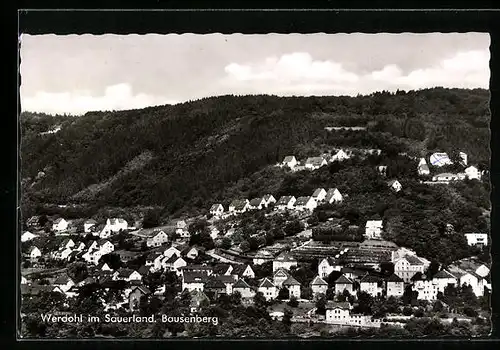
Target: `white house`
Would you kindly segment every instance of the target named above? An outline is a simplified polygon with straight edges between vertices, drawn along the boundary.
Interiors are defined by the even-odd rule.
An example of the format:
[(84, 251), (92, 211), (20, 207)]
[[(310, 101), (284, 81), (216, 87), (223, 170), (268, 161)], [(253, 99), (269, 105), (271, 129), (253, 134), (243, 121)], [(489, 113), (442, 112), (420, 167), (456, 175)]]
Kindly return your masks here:
[(395, 192), (397, 192), (401, 191), (402, 187), (401, 183), (396, 179), (394, 179), (387, 182), (388, 187)]
[(326, 292), (328, 288), (328, 283), (320, 277), (316, 276), (312, 281), (310, 284), (311, 290), (312, 288), (313, 296), (315, 297), (320, 294), (326, 294)]
[(426, 276), (419, 272), (412, 277), (411, 280), (413, 283), (412, 290), (418, 292), (417, 299), (422, 300), (433, 301), (437, 299), (438, 287), (437, 283), (427, 278)]
[(335, 202), (337, 203), (342, 202), (343, 198), (342, 194), (341, 194), (337, 188), (330, 188), (327, 192), (326, 196), (325, 197), (325, 202), (331, 204)]
[(260, 198), (256, 198), (252, 199), (249, 203), (249, 209), (256, 210), (260, 210), (266, 207), (266, 201), (262, 197)]
[(323, 188), (319, 188), (315, 190), (312, 196), (312, 197), (316, 202), (320, 202), (324, 200), (327, 194), (327, 191)]
[(113, 274), (113, 279), (116, 280), (134, 281), (138, 281), (142, 280), (142, 276), (136, 271), (132, 269), (126, 268), (121, 268)]
[(67, 222), (64, 218), (57, 218), (53, 223), (52, 227), (53, 231), (55, 231), (59, 232), (67, 230), (69, 224), (68, 220)]
[(401, 278), (407, 283), (410, 282), (411, 278), (418, 272), (423, 273), (425, 268), (425, 264), (418, 257), (411, 255), (407, 255), (399, 259), (394, 262), (394, 273)]
[(299, 282), (294, 278), (290, 275), (287, 280), (284, 281), (282, 285), (288, 289), (289, 291), (289, 295), (290, 299), (293, 296), (298, 299), (300, 299), (301, 295), (301, 286)]
[(350, 157), (345, 151), (341, 149), (336, 154), (331, 157), (331, 161), (342, 161), (350, 158)]
[(38, 236), (28, 231), (25, 231), (21, 236), (21, 242), (26, 242), (31, 240), (37, 237)]
[(236, 265), (233, 269), (231, 273), (234, 275), (236, 275), (240, 278), (244, 277), (251, 278), (255, 278), (255, 274), (251, 266), (249, 265), (243, 265), (239, 264), (241, 265)]
[(293, 266), (297, 266), (297, 260), (290, 254), (286, 252), (284, 252), (279, 255), (273, 261), (273, 272), (275, 272), (279, 269), (282, 268), (288, 270)]
[(255, 255), (253, 259), (253, 264), (256, 265), (260, 265), (269, 261), (272, 261), (274, 257), (273, 254), (272, 254), (266, 250), (259, 250)]
[(29, 258), (33, 260), (37, 259), (42, 255), (40, 250), (36, 246), (32, 246), (29, 250), (28, 252)]
[(466, 177), (470, 180), (475, 179), (480, 180), (481, 178), (481, 173), (477, 167), (473, 166), (468, 166), (464, 171), (466, 175)]
[(249, 284), (242, 279), (240, 279), (233, 285), (232, 289), (232, 293), (239, 292), (242, 298), (252, 298), (255, 294), (255, 292)]
[(329, 276), (333, 271), (340, 271), (342, 267), (340, 264), (336, 263), (334, 259), (330, 257), (326, 257), (328, 258), (323, 258), (318, 265), (318, 274), (321, 278), (325, 278)]
[(472, 271), (466, 271), (450, 267), (450, 271), (457, 279), (457, 281), (460, 286), (467, 285), (471, 286), (474, 293), (477, 297), (484, 296), (484, 288), (485, 280)]
[(383, 165), (379, 166), (376, 167), (378, 168), (376, 168), (380, 175), (385, 176), (386, 176), (387, 172), (387, 166)]
[(169, 258), (173, 255), (180, 256), (181, 256), (181, 252), (177, 247), (173, 246), (171, 246), (164, 251), (163, 255)]
[(175, 255), (173, 255), (169, 258), (164, 257), (164, 258), (161, 262), (163, 269), (171, 271), (179, 272), (182, 267), (187, 266), (187, 262), (183, 259), (182, 258)]
[(432, 166), (441, 167), (447, 165), (451, 165), (453, 164), (449, 157), (447, 153), (437, 152), (439, 153), (434, 153), (430, 156), (429, 160)]
[(163, 256), (164, 255), (160, 252), (153, 252), (149, 254), (148, 255), (146, 259), (145, 266), (154, 266), (156, 261), (159, 259), (160, 259), (160, 261)]
[(487, 246), (488, 244), (488, 235), (485, 233), (467, 233), (465, 234), (464, 234), (467, 240), (468, 245), (471, 246)]
[(246, 212), (250, 207), (250, 204), (247, 198), (243, 200), (233, 200), (229, 206), (228, 211), (229, 209), (229, 212), (237, 214)]
[(275, 208), (279, 210), (284, 210), (289, 209), (289, 210), (293, 209), (296, 202), (296, 198), (293, 196), (282, 196), (278, 201), (276, 204)]
[(103, 253), (100, 249), (96, 248), (91, 248), (84, 254), (83, 254), (82, 258), (89, 263), (93, 263), (93, 264), (97, 265), (99, 261), (103, 254)]
[(92, 219), (90, 219), (84, 222), (84, 231), (85, 233), (89, 233), (91, 232), (91, 228), (93, 227), (98, 223), (94, 220)]
[(299, 211), (303, 211), (307, 210), (312, 212), (317, 206), (317, 202), (315, 201), (313, 197), (303, 196), (304, 197), (299, 197), (295, 203), (295, 210)]
[(179, 220), (176, 224), (176, 234), (180, 236), (182, 238), (189, 238), (190, 236), (187, 223), (183, 220)]
[(459, 156), (461, 159), (461, 165), (466, 166), (467, 166), (468, 160), (467, 154), (463, 152), (459, 152)]
[(147, 247), (157, 247), (162, 245), (168, 242), (169, 239), (168, 236), (163, 230), (159, 230), (154, 232), (153, 236), (149, 237), (146, 242)]
[(68, 248), (61, 247), (58, 251), (53, 252), (53, 258), (59, 260), (64, 260), (68, 259), (68, 256), (72, 253), (72, 249), (68, 247)]
[(313, 170), (318, 169), (328, 164), (326, 160), (322, 157), (310, 157), (309, 159), (308, 157), (305, 163), (305, 168), (309, 170)]
[(281, 164), (282, 167), (287, 167), (293, 170), (298, 164), (298, 162), (295, 156), (286, 156)]
[(419, 175), (424, 176), (428, 175), (430, 174), (430, 170), (425, 158), (420, 158), (419, 165), (418, 163), (417, 170)]
[(347, 302), (343, 302), (339, 303), (329, 302), (326, 306), (326, 323), (333, 324), (343, 324), (347, 325), (349, 321), (350, 315), (350, 304)]
[(104, 239), (102, 239), (97, 242), (97, 248), (101, 251), (102, 255), (105, 255), (110, 253), (114, 251), (114, 244), (110, 242), (111, 241)]
[(354, 290), (354, 282), (349, 278), (344, 275), (342, 275), (334, 282), (335, 286), (335, 294), (341, 294), (346, 290), (351, 294), (353, 294)]
[(376, 297), (382, 294), (383, 287), (382, 284), (382, 280), (376, 276), (370, 275), (365, 275), (360, 281), (360, 291), (363, 291), (367, 293), (373, 297)]
[(198, 257), (199, 253), (199, 251), (197, 247), (193, 246), (194, 247), (191, 247), (186, 250), (184, 250), (185, 254), (185, 258), (186, 257), (190, 259), (194, 259)]
[(365, 237), (369, 239), (380, 239), (383, 227), (383, 221), (381, 220), (369, 220), (366, 222), (365, 229)]
[(281, 288), (284, 281), (287, 280), (290, 275), (284, 268), (279, 268), (279, 269), (275, 271), (273, 277), (273, 281), (274, 285), (278, 288)]
[(218, 237), (220, 233), (219, 229), (215, 226), (211, 225), (213, 226), (210, 226), (209, 231), (210, 229), (210, 235), (213, 240), (217, 239), (217, 237)]
[(451, 285), (456, 286), (458, 281), (457, 282), (457, 278), (454, 275), (449, 272), (445, 270), (441, 270), (433, 276), (432, 280), (433, 284), (437, 286), (438, 293), (439, 292), (440, 292), (444, 293), (444, 289), (449, 285)]
[(268, 278), (264, 278), (260, 284), (259, 283), (258, 292), (262, 293), (267, 301), (271, 300), (276, 298), (278, 292), (276, 287)]
[(271, 194), (267, 194), (263, 197), (266, 203), (265, 206), (267, 207), (275, 203), (276, 203), (276, 201), (275, 197)]
[(215, 216), (219, 216), (223, 214), (224, 213), (224, 209), (222, 205), (222, 204), (217, 203), (219, 204), (213, 204), (210, 209), (210, 214), (214, 215)]
[(127, 221), (121, 218), (112, 218), (110, 219), (108, 218), (104, 227), (99, 235), (102, 238), (107, 238), (112, 234), (127, 230), (128, 229), (128, 225)]
[(404, 281), (400, 277), (395, 274), (390, 275), (386, 280), (386, 293), (387, 297), (393, 296), (398, 297), (402, 296), (404, 293)]
[(63, 240), (60, 246), (60, 248), (64, 249), (69, 248), (71, 248), (75, 246), (75, 242), (71, 239), (69, 238), (67, 238)]

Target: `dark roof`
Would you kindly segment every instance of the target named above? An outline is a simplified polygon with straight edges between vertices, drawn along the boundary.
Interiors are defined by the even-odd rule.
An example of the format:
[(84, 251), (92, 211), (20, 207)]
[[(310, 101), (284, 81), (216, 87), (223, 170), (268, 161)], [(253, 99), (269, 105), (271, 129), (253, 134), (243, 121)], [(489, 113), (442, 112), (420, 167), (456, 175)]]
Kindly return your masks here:
[(164, 262), (167, 264), (172, 264), (180, 258), (176, 255), (174, 254)]
[(353, 284), (353, 283), (350, 279), (343, 275), (342, 275), (333, 283), (338, 284)]
[(280, 268), (274, 272), (274, 276), (276, 276), (279, 272), (280, 274), (280, 272), (285, 274), (287, 277), (290, 276), (290, 273), (283, 268)]
[(220, 276), (216, 276), (216, 280), (217, 279), (226, 284), (235, 283), (236, 281), (235, 275), (218, 275)]
[(223, 282), (219, 279), (214, 277), (210, 277), (204, 287), (206, 289), (217, 289), (226, 288), (224, 282)]
[(251, 200), (249, 204), (252, 206), (258, 206), (263, 202), (263, 198), (255, 198)]
[(381, 281), (381, 278), (377, 276), (371, 275), (365, 275), (360, 281), (360, 283), (377, 283)]
[(312, 280), (311, 285), (328, 285), (328, 283), (321, 278), (322, 277), (317, 276)]
[(311, 201), (311, 197), (305, 196), (304, 196), (297, 198), (297, 199), (295, 203), (296, 206), (305, 205), (309, 202), (310, 199)]
[(313, 194), (313, 198), (314, 197), (320, 196), (318, 195), (322, 192), (320, 191), (324, 191), (326, 192), (324, 188), (319, 188), (315, 190)]
[(238, 288), (252, 288), (248, 285), (247, 281), (246, 283), (243, 279), (238, 279), (238, 281), (233, 285), (233, 289)]
[(245, 271), (249, 265), (245, 264), (246, 265), (240, 264), (233, 266), (233, 270), (232, 270), (231, 274), (241, 276)]
[(433, 278), (442, 279), (455, 278), (455, 276), (450, 273), (449, 272), (445, 270), (442, 270), (438, 272), (433, 276)]
[(350, 306), (349, 302), (340, 302), (328, 301), (326, 305), (326, 309), (334, 309), (338, 308), (343, 309), (349, 309), (350, 307)]
[(144, 294), (148, 294), (152, 293), (150, 291), (145, 285), (141, 284), (142, 285), (139, 285), (132, 287), (131, 292), (134, 292), (135, 290), (139, 290), (139, 291)]
[(325, 159), (322, 157), (311, 157), (306, 159), (306, 164), (311, 164), (315, 166), (320, 166), (323, 162)]
[(427, 279), (426, 275), (420, 272), (418, 272), (413, 276), (412, 276), (410, 280), (413, 281), (423, 280), (427, 280)]
[(286, 156), (283, 161), (283, 163), (287, 163), (292, 161), (295, 157), (293, 156)]
[(247, 205), (247, 201), (245, 200), (234, 200), (231, 202), (231, 206), (233, 206), (235, 210), (241, 210)]
[(208, 276), (206, 273), (198, 272), (191, 272), (185, 271), (187, 272), (183, 272), (183, 279), (184, 283), (206, 283), (208, 280)]
[(213, 269), (213, 273), (217, 274), (221, 274), (221, 275), (225, 274), (231, 265), (226, 263), (219, 263), (215, 265), (214, 265)]
[(398, 276), (396, 274), (392, 274), (392, 275), (388, 277), (386, 281), (389, 282), (404, 282), (403, 279), (402, 279)]
[(134, 271), (133, 269), (125, 268), (120, 268), (118, 271), (118, 277), (129, 277)]
[(415, 265), (424, 265), (424, 263), (418, 258), (412, 255), (407, 255), (404, 257), (410, 264)]
[(155, 252), (148, 254), (147, 259), (147, 260), (152, 261), (153, 261), (157, 258), (163, 254), (160, 252)]
[(259, 287), (270, 288), (275, 287), (275, 286), (268, 278), (264, 278), (259, 285)]
[(294, 196), (282, 196), (277, 202), (276, 204), (279, 205), (287, 205), (293, 197)]
[(289, 276), (288, 279), (283, 282), (283, 285), (287, 286), (288, 285), (292, 286), (293, 285), (299, 285), (300, 287), (300, 283), (292, 276)]
[(150, 269), (150, 268), (144, 265), (143, 265), (136, 271), (142, 275), (147, 275), (149, 273)]
[(62, 285), (68, 283), (71, 279), (67, 276), (60, 276), (52, 283), (55, 285)]

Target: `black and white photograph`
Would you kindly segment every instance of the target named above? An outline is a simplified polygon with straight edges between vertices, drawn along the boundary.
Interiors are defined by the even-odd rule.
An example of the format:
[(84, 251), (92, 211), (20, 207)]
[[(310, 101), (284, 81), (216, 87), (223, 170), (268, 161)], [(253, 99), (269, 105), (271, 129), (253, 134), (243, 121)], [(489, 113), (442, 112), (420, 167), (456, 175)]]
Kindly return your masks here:
[(222, 34), (19, 34), (20, 217), (18, 231), (18, 339), (215, 339), (488, 338), (491, 332), (490, 119), (490, 36), (486, 33), (404, 33)]

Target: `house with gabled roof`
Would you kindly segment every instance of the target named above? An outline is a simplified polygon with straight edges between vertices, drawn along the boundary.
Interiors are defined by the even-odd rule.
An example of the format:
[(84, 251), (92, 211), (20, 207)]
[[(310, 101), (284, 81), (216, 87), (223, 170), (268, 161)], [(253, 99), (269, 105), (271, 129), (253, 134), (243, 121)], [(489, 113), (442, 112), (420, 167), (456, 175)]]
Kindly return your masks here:
[(321, 278), (325, 278), (329, 276), (333, 271), (340, 271), (342, 267), (334, 258), (330, 257), (322, 258), (318, 265), (318, 274)]
[(397, 192), (401, 191), (402, 187), (401, 183), (396, 179), (393, 179), (388, 181), (387, 180), (387, 184), (389, 188), (393, 191), (397, 193)]
[(441, 152), (437, 152), (432, 154), (431, 154), (429, 158), (429, 161), (431, 165), (437, 167), (441, 167), (447, 165), (452, 165), (453, 163), (450, 159), (447, 153)]
[(209, 211), (211, 215), (215, 216), (219, 216), (223, 214), (224, 212), (224, 207), (219, 203), (212, 205)]
[(381, 166), (377, 166), (376, 168), (380, 175), (385, 177), (387, 174), (387, 166), (385, 165), (379, 165)]
[(227, 294), (227, 290), (226, 286), (223, 282), (223, 281), (219, 279), (215, 276), (210, 276), (212, 277), (209, 277), (205, 285), (204, 286), (204, 291), (208, 294), (213, 295), (215, 301), (220, 295), (224, 294)]
[(53, 285), (53, 286), (58, 287), (65, 293), (67, 291), (72, 287), (75, 285), (74, 281), (69, 277), (65, 275), (62, 275), (60, 276), (54, 280)]
[(275, 203), (276, 203), (276, 201), (275, 197), (271, 194), (265, 194), (263, 198), (266, 204), (265, 203), (265, 207), (267, 207)]
[(233, 293), (238, 292), (239, 292), (242, 298), (251, 298), (255, 296), (255, 292), (251, 286), (245, 281), (242, 279), (238, 279), (235, 284), (234, 284), (232, 289)]
[(258, 292), (261, 292), (267, 301), (277, 298), (278, 290), (272, 281), (266, 277), (267, 278), (263, 278), (258, 287)]
[(250, 209), (250, 204), (248, 200), (249, 199), (240, 200), (242, 199), (236, 199), (231, 202), (228, 208), (229, 212), (237, 214), (243, 213)]
[(481, 173), (478, 168), (472, 165), (468, 167), (464, 170), (467, 179), (471, 180), (474, 179), (480, 180), (481, 178)]
[(438, 286), (432, 279), (428, 278), (425, 274), (421, 272), (416, 272), (410, 280), (412, 284), (412, 290), (418, 292), (417, 300), (424, 300), (433, 301), (437, 299)]
[(245, 264), (247, 265), (242, 264), (238, 264), (238, 265), (233, 266), (233, 271), (232, 269), (231, 274), (236, 275), (240, 278), (245, 278), (243, 277), (250, 278), (255, 278), (255, 274), (251, 266), (252, 265)]
[(337, 188), (329, 188), (327, 192), (324, 201), (329, 204), (342, 202), (343, 198), (342, 194), (340, 192)]
[(280, 210), (285, 210), (290, 209), (288, 210), (294, 209), (294, 206), (296, 202), (296, 198), (293, 196), (282, 196), (277, 202), (275, 206), (275, 209)]
[(142, 285), (137, 285), (132, 287), (130, 293), (128, 294), (129, 304), (129, 309), (132, 310), (139, 307), (141, 297), (148, 297), (151, 293), (151, 291), (145, 285), (141, 284)]
[(327, 191), (323, 188), (318, 188), (313, 192), (312, 197), (316, 202), (320, 202), (324, 200), (327, 194)]
[(291, 276), (289, 272), (283, 268), (278, 268), (274, 273), (273, 277), (273, 281), (274, 285), (278, 288), (281, 288), (284, 281), (286, 280)]
[(283, 252), (277, 256), (273, 261), (273, 272), (274, 272), (281, 268), (288, 270), (290, 270), (292, 266), (297, 266), (297, 261), (290, 252)]
[(305, 163), (305, 168), (309, 170), (315, 170), (320, 168), (323, 166), (327, 165), (329, 163), (322, 157), (308, 157)]
[(307, 210), (312, 212), (317, 206), (317, 202), (311, 197), (306, 196), (302, 196), (302, 197), (297, 198), (297, 200), (295, 203), (295, 210), (299, 211), (303, 211)]
[(301, 285), (293, 276), (289, 276), (283, 283), (283, 287), (286, 287), (289, 291), (289, 295), (290, 299), (293, 295), (295, 298), (300, 299), (301, 295)]
[(326, 294), (326, 292), (328, 288), (328, 284), (325, 280), (318, 276), (317, 276), (311, 281), (310, 286), (312, 290), (314, 298), (315, 297), (321, 294)]
[(154, 266), (156, 265), (155, 262), (158, 258), (159, 259), (161, 260), (161, 258), (163, 255), (162, 253), (157, 251), (158, 252), (153, 252), (147, 255), (145, 265), (148, 266)]
[(369, 220), (366, 222), (365, 229), (365, 238), (370, 239), (380, 239), (383, 227), (383, 221), (381, 220)]
[(181, 257), (175, 256), (177, 255), (173, 255), (169, 258), (165, 257), (164, 258), (161, 263), (162, 267), (166, 270), (177, 272), (180, 272), (180, 269), (187, 266), (187, 262)]
[(430, 174), (430, 170), (425, 158), (421, 158), (419, 163), (417, 167), (418, 174), (422, 176), (426, 176)]
[(207, 283), (209, 276), (205, 273), (201, 272), (183, 271), (182, 276), (182, 290), (186, 290), (191, 291), (196, 290), (203, 291), (205, 283)]
[(485, 279), (478, 275), (478, 274), (471, 270), (469, 271), (465, 270), (453, 265), (448, 266), (448, 271), (455, 277), (457, 281), (457, 285), (461, 286), (466, 285), (471, 286), (474, 293), (477, 297), (484, 295), (484, 287), (486, 283)]
[(354, 292), (354, 282), (350, 279), (345, 276), (346, 275), (342, 275), (334, 281), (335, 289), (335, 294), (341, 294), (346, 290), (351, 294), (355, 293)]
[(114, 244), (109, 241), (110, 240), (105, 239), (101, 239), (97, 241), (97, 249), (99, 249), (101, 251), (102, 255), (105, 255), (110, 253), (114, 251)]
[(399, 259), (394, 262), (394, 273), (404, 280), (406, 283), (410, 282), (411, 278), (418, 272), (424, 273), (425, 265), (423, 261), (416, 256), (409, 254)]
[(286, 156), (282, 162), (281, 165), (283, 167), (287, 167), (293, 170), (298, 164), (298, 162), (295, 156)]
[(226, 287), (226, 293), (228, 294), (232, 294), (232, 289), (237, 280), (237, 276), (235, 275), (217, 275), (216, 278), (222, 282), (223, 282)]
[(326, 313), (325, 317), (326, 323), (333, 324), (343, 324), (347, 325), (349, 321), (351, 305), (347, 302), (338, 302), (328, 301), (326, 305)]
[(28, 231), (25, 231), (21, 236), (21, 242), (26, 242), (31, 240), (37, 237), (39, 237), (38, 236)]
[(233, 271), (233, 267), (231, 264), (225, 263), (218, 263), (214, 265), (213, 270), (213, 274), (218, 275), (231, 275), (232, 271)]
[(89, 233), (91, 232), (91, 228), (97, 225), (97, 221), (92, 219), (91, 219), (84, 221), (84, 231), (85, 233)]
[(59, 218), (54, 221), (52, 226), (52, 230), (58, 232), (66, 231), (68, 228), (69, 222), (67, 221), (63, 218)]
[(465, 233), (464, 236), (466, 237), (468, 245), (471, 246), (477, 246), (481, 247), (489, 245), (488, 244), (488, 234), (484, 233)]
[(167, 234), (162, 230), (156, 230), (158, 231), (154, 231), (151, 237), (148, 237), (146, 243), (147, 247), (157, 247), (162, 245), (168, 242), (169, 238)]
[(35, 260), (37, 259), (42, 255), (40, 249), (35, 246), (31, 246), (28, 251), (27, 255), (31, 260)]
[(259, 198), (253, 198), (249, 203), (249, 209), (252, 210), (259, 210), (263, 209), (266, 205), (266, 203), (262, 196)]
[(181, 256), (181, 250), (177, 248), (178, 247), (172, 245), (163, 252), (163, 255), (169, 258), (173, 255)]
[(384, 285), (383, 281), (380, 277), (368, 274), (367, 273), (360, 281), (360, 291), (366, 292), (367, 293), (373, 297), (376, 297), (382, 295)]
[(437, 285), (438, 291), (444, 293), (444, 289), (449, 285), (457, 286), (458, 282), (457, 278), (454, 275), (447, 271), (443, 269), (436, 273), (432, 278), (432, 282), (436, 285)]
[(126, 268), (121, 268), (113, 274), (113, 280), (120, 280), (131, 281), (135, 280), (138, 281), (142, 280), (142, 275), (140, 274), (136, 271), (132, 269)]
[(393, 296), (398, 297), (402, 296), (404, 293), (404, 282), (402, 278), (393, 273), (393, 274), (386, 279), (386, 293), (387, 297)]
[(210, 304), (210, 300), (206, 294), (201, 290), (194, 290), (190, 291), (190, 311), (191, 313), (195, 313), (199, 312), (202, 308), (209, 305)]

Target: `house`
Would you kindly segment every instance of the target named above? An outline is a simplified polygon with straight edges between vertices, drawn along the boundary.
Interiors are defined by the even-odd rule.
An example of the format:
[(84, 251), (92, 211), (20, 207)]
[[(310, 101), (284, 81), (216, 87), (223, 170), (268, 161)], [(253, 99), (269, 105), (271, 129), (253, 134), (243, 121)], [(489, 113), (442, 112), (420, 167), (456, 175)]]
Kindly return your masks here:
[(246, 277), (249, 278), (255, 278), (255, 274), (253, 270), (250, 265), (236, 265), (237, 266), (234, 266), (232, 272), (231, 270), (231, 274), (236, 275), (240, 278)]
[(21, 235), (21, 242), (26, 242), (31, 240), (39, 236), (36, 235), (31, 233), (32, 232), (26, 231)]
[(459, 152), (459, 156), (461, 159), (460, 164), (463, 166), (467, 166), (468, 160), (467, 154), (463, 152)]
[(407, 283), (410, 282), (412, 277), (418, 272), (423, 273), (425, 268), (425, 263), (416, 256), (412, 255), (407, 255), (401, 258), (400, 258), (394, 262), (394, 273), (401, 278)]
[(256, 265), (260, 265), (273, 260), (274, 258), (273, 254), (266, 250), (259, 250), (255, 255), (253, 259), (253, 264)]
[(267, 301), (277, 298), (278, 290), (271, 280), (269, 280), (266, 276), (261, 282), (258, 287), (258, 292), (261, 292)]
[(472, 287), (472, 290), (477, 297), (484, 296), (484, 291), (485, 281), (482, 277), (478, 275), (473, 271), (463, 270), (453, 265), (448, 267), (449, 271), (457, 280), (457, 284), (460, 286), (467, 285)]
[(401, 183), (396, 179), (394, 179), (387, 182), (388, 187), (395, 192), (397, 192), (401, 191), (402, 187)]
[(439, 167), (441, 167), (447, 165), (451, 165), (453, 164), (449, 157), (447, 153), (443, 153), (437, 152), (439, 153), (434, 153), (430, 156), (429, 160), (432, 166)]
[(315, 200), (311, 197), (305, 196), (301, 197), (299, 197), (295, 203), (295, 210), (302, 211), (308, 210), (312, 212), (317, 206), (317, 204)]
[(441, 270), (434, 275), (432, 279), (433, 284), (437, 286), (438, 292), (440, 292), (444, 293), (444, 289), (448, 286), (451, 285), (456, 286), (458, 281), (457, 282), (457, 278), (454, 275), (449, 272), (445, 270)]
[(126, 268), (121, 268), (113, 274), (113, 280), (137, 281), (138, 281), (142, 280), (142, 275), (140, 274), (136, 271), (132, 269)]
[(336, 262), (333, 258), (329, 257), (325, 258), (323, 258), (318, 265), (318, 275), (322, 278), (326, 278), (334, 271), (340, 271), (342, 267), (341, 265)]
[(114, 244), (109, 241), (110, 240), (105, 239), (101, 239), (97, 241), (97, 248), (101, 251), (102, 255), (105, 255), (110, 253), (114, 251)]
[(430, 170), (425, 158), (420, 158), (419, 164), (418, 164), (417, 168), (418, 174), (422, 176), (426, 176), (430, 174)]
[(182, 271), (182, 290), (186, 290), (191, 291), (196, 290), (203, 291), (205, 283), (208, 281), (209, 277), (206, 273), (198, 272), (186, 271)]
[(286, 156), (281, 164), (282, 167), (287, 167), (291, 169), (292, 171), (298, 164), (298, 162), (295, 156)]
[(464, 234), (467, 240), (468, 245), (471, 246), (478, 246), (482, 247), (488, 245), (488, 235), (485, 233), (468, 233)]
[(354, 290), (354, 284), (352, 280), (344, 275), (342, 275), (334, 282), (335, 288), (335, 294), (341, 294), (346, 290), (351, 294), (353, 294)]
[(189, 259), (195, 259), (199, 256), (200, 250), (198, 247), (194, 246), (190, 247), (188, 247), (181, 252), (181, 255), (184, 256)]
[(28, 284), (28, 281), (26, 277), (22, 276), (21, 277), (21, 284)]
[(480, 180), (481, 178), (481, 173), (477, 167), (473, 166), (468, 166), (464, 171), (467, 178), (468, 179), (470, 180), (475, 179)]
[(350, 317), (350, 304), (347, 302), (328, 302), (326, 305), (326, 316), (325, 314), (326, 323), (333, 324), (343, 324), (347, 325)]
[(169, 258), (173, 255), (180, 256), (181, 256), (181, 252), (178, 248), (174, 246), (171, 246), (165, 250), (163, 254), (165, 256)]
[(97, 223), (95, 220), (91, 219), (90, 219), (84, 222), (84, 231), (85, 233), (89, 233), (91, 232), (91, 228), (98, 224)]
[(265, 202), (264, 198), (253, 198), (249, 203), (249, 209), (254, 210), (259, 210), (263, 209), (266, 205), (266, 200)]
[(295, 298), (300, 299), (301, 295), (301, 285), (294, 277), (290, 276), (289, 275), (288, 279), (283, 282), (282, 286), (287, 288), (289, 291), (289, 295), (290, 299), (293, 295)]
[(151, 293), (149, 289), (146, 286), (142, 285), (136, 285), (138, 286), (133, 286), (128, 296), (129, 302), (129, 306), (130, 310), (133, 310), (139, 307), (141, 298), (144, 297), (148, 297)]
[(282, 196), (277, 202), (275, 208), (279, 210), (293, 209), (296, 201), (296, 198), (293, 196)]
[(412, 290), (418, 292), (417, 299), (422, 300), (433, 301), (437, 299), (438, 285), (435, 283), (424, 274), (418, 271), (409, 281), (413, 283)]
[(210, 214), (214, 216), (219, 216), (223, 214), (224, 212), (224, 207), (219, 203), (215, 204), (213, 204), (210, 209)]
[(232, 289), (237, 280), (237, 276), (233, 275), (219, 275), (215, 277), (222, 282), (223, 282), (226, 287), (226, 294), (232, 294)]
[(75, 242), (71, 239), (69, 238), (65, 238), (61, 243), (59, 247), (61, 249), (71, 248), (75, 246)]
[(204, 306), (209, 306), (210, 302), (210, 301), (208, 297), (203, 291), (199, 290), (193, 290), (191, 291), (190, 292), (190, 311), (191, 313), (195, 313), (201, 310)]
[(148, 254), (145, 264), (147, 266), (153, 266), (157, 269), (159, 268), (157, 261), (159, 262), (163, 256), (164, 255), (160, 252), (155, 252)]
[(64, 218), (58, 218), (53, 222), (52, 229), (54, 231), (59, 232), (67, 230), (69, 224), (68, 220), (67, 222)]
[(290, 275), (285, 269), (281, 268), (280, 268), (274, 272), (273, 281), (274, 285), (278, 288), (281, 288), (284, 281), (287, 280)]
[(394, 273), (386, 279), (386, 296), (388, 297), (392, 296), (397, 297), (401, 297), (404, 293), (404, 280), (395, 274)]
[(373, 297), (376, 297), (382, 295), (383, 287), (383, 280), (376, 276), (367, 274), (360, 281), (360, 291), (363, 291), (367, 293)]
[(267, 194), (263, 197), (266, 203), (265, 206), (267, 207), (275, 203), (276, 203), (276, 201), (275, 197), (271, 194)]
[(182, 238), (190, 238), (190, 235), (186, 221), (182, 220), (178, 220), (176, 224), (176, 228), (175, 233)]
[(82, 255), (82, 258), (89, 263), (93, 263), (97, 265), (100, 258), (104, 255), (102, 251), (100, 249), (96, 248), (90, 248), (89, 250)]
[(182, 258), (175, 255), (173, 255), (169, 258), (165, 257), (164, 258), (161, 262), (162, 267), (166, 270), (178, 272), (183, 267), (187, 266), (187, 262), (183, 259)]
[(84, 250), (86, 248), (85, 243), (81, 242), (80, 242), (74, 247), (73, 248), (74, 251), (78, 251), (80, 252)]
[(239, 213), (243, 213), (247, 211), (250, 207), (250, 203), (249, 203), (248, 199), (241, 200), (237, 199), (238, 200), (233, 200), (229, 206), (229, 212), (238, 214)]
[(72, 249), (70, 248), (60, 248), (58, 251), (54, 252), (53, 253), (53, 258), (59, 260), (67, 260), (69, 256), (72, 253)]
[(56, 278), (53, 283), (54, 286), (58, 287), (64, 292), (68, 291), (69, 289), (75, 285), (74, 281), (70, 278), (67, 276), (61, 276), (57, 278)]
[(240, 279), (234, 284), (232, 289), (233, 293), (238, 292), (239, 292), (242, 298), (252, 298), (255, 294), (255, 292), (250, 285), (242, 279)]
[(320, 202), (324, 200), (327, 194), (327, 191), (323, 188), (317, 188), (313, 193), (312, 197), (316, 202)]
[(97, 265), (97, 269), (103, 271), (112, 271), (112, 270), (107, 263), (100, 263)]
[(342, 161), (350, 158), (350, 157), (345, 151), (341, 149), (336, 154), (331, 157), (331, 162), (336, 161)]
[(162, 245), (168, 242), (169, 238), (167, 234), (162, 230), (157, 230), (159, 231), (153, 231), (153, 235), (150, 237), (148, 237), (146, 243), (147, 247), (157, 247)]
[(223, 275), (230, 276), (233, 270), (233, 266), (229, 264), (225, 263), (220, 263), (213, 266), (213, 274), (218, 275)]
[(342, 194), (341, 194), (337, 188), (330, 188), (327, 192), (324, 201), (329, 204), (342, 202), (343, 198)]
[(227, 292), (226, 285), (219, 279), (214, 276), (209, 278), (204, 287), (204, 291), (205, 291), (207, 295), (213, 295), (213, 299), (216, 300), (219, 296), (223, 294), (227, 294)]
[(432, 177), (432, 181), (437, 182), (444, 182), (455, 181), (459, 180), (459, 179), (458, 175), (450, 173), (441, 173)]
[(205, 275), (209, 276), (213, 274), (213, 267), (211, 266), (195, 264), (193, 264), (181, 268), (182, 273), (189, 272), (197, 272), (207, 274)]
[(326, 294), (326, 292), (328, 288), (328, 283), (320, 277), (316, 276), (312, 281), (310, 284), (313, 294), (314, 297), (321, 294)]
[(35, 246), (30, 247), (30, 248), (28, 252), (28, 256), (31, 260), (35, 260), (39, 258), (42, 255), (40, 249)]
[(128, 225), (127, 221), (121, 218), (110, 218), (112, 219), (107, 219), (106, 224), (106, 226), (111, 232), (116, 233), (122, 231), (124, 231), (128, 229)]
[(383, 165), (379, 166), (376, 167), (376, 168), (380, 175), (385, 176), (386, 176), (387, 172), (387, 166)]
[(305, 168), (309, 170), (313, 170), (318, 169), (328, 164), (326, 160), (322, 157), (310, 157), (309, 159), (308, 157), (305, 163)]
[(293, 266), (297, 266), (297, 261), (290, 253), (286, 252), (283, 252), (279, 255), (273, 261), (273, 272), (275, 272), (279, 269), (282, 268), (288, 270)]
[(368, 239), (380, 239), (383, 227), (383, 221), (381, 220), (369, 220), (366, 222), (365, 231), (365, 237)]

